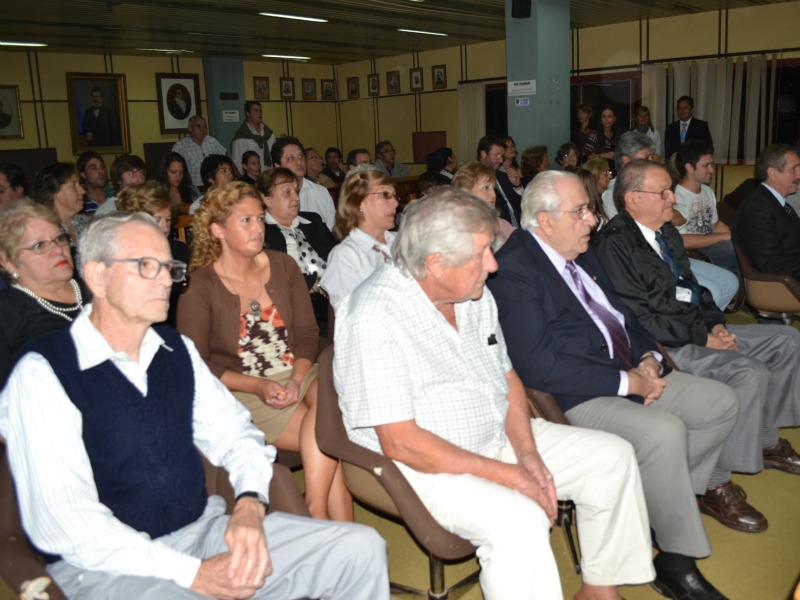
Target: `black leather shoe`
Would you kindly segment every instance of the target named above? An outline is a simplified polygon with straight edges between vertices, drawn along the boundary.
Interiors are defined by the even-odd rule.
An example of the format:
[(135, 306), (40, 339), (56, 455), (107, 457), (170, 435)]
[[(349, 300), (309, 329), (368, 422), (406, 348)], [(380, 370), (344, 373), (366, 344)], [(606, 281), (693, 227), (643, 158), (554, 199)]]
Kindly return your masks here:
[(662, 595), (673, 600), (729, 600), (706, 580), (694, 564), (689, 568), (681, 570), (667, 569), (659, 566), (658, 554), (654, 560), (656, 577), (651, 586)]

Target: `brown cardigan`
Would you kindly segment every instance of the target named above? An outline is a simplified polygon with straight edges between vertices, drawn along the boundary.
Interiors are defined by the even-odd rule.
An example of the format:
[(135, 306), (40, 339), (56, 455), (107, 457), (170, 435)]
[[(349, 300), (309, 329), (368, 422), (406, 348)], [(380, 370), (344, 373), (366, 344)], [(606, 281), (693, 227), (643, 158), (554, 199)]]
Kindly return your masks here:
[[(226, 370), (241, 373), (242, 367), (238, 352), (240, 321), (240, 298), (228, 291), (212, 267), (208, 266), (192, 273), (188, 290), (180, 297), (177, 316), (177, 329), (194, 342), (201, 356), (215, 376), (220, 377)], [(292, 258), (283, 253), (266, 250), (270, 265), (271, 276), (264, 286), (286, 324), (288, 332), (288, 345), (296, 359), (308, 359), (314, 362), (318, 353), (319, 335), (307, 287), (298, 266)]]

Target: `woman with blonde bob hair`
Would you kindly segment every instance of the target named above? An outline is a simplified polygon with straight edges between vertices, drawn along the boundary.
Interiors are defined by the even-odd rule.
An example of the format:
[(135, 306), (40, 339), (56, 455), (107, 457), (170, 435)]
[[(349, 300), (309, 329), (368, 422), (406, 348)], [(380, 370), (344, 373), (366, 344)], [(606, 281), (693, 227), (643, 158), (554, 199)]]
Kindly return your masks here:
[[(473, 161), (460, 167), (453, 179), (452, 184), (454, 188), (466, 191), (482, 200), (491, 207), (495, 208), (495, 189), (496, 177), (493, 169), (477, 161)], [(515, 228), (507, 221), (498, 217), (496, 235), (492, 247), (496, 251), (504, 244)]]
[(191, 264), (192, 280), (179, 305), (177, 327), (190, 338), (211, 370), (251, 412), (253, 422), (264, 432), (268, 442), (281, 449), (301, 451), (305, 480), (305, 499), (313, 518), (353, 521), (352, 500), (345, 486), (338, 463), (322, 453), (316, 443), (315, 430), (317, 399), (316, 359), (319, 343), (319, 335), (307, 287), (297, 264), (287, 254), (264, 249), (264, 207), (252, 186), (242, 182), (231, 182), (210, 190), (195, 216)]
[(327, 268), (319, 284), (327, 293), (331, 304), (336, 311), (341, 300), (381, 265), (391, 261), (391, 248), (396, 235), (390, 231), (395, 225), (395, 217), (398, 201), (393, 184), (387, 176), (370, 166), (353, 168), (348, 174), (341, 188), (334, 230), (334, 234), (343, 241), (329, 253)]

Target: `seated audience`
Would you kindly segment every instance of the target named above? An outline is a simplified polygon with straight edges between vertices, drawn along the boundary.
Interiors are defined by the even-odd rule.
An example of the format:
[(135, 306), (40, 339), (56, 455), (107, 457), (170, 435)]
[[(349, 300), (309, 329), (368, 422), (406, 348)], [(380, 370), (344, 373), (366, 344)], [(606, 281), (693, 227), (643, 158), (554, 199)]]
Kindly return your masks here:
[(555, 162), (564, 170), (573, 171), (578, 168), (579, 152), (575, 144), (571, 142), (566, 142), (559, 147), (556, 153)]
[[(110, 170), (110, 180), (116, 196), (125, 187), (132, 185), (142, 185), (146, 180), (146, 165), (140, 157), (134, 155), (122, 154), (117, 157), (112, 164)], [(99, 216), (116, 211), (115, 197), (107, 199), (95, 212), (95, 215)]]
[[(201, 164), (201, 176), (206, 184), (206, 196), (212, 189), (234, 181), (235, 173), (234, 165), (231, 159), (224, 155), (213, 155), (205, 157)], [(192, 203), (189, 209), (189, 214), (194, 214), (197, 210), (203, 201), (205, 196), (201, 196)]]
[(711, 549), (697, 506), (696, 494), (704, 494), (725, 442), (736, 423), (738, 404), (735, 392), (726, 385), (667, 368), (654, 339), (619, 298), (588, 241), (595, 223), (584, 187), (575, 174), (551, 170), (538, 176), (526, 189), (523, 201), (523, 225), (497, 254), (498, 274), (487, 283), (497, 302), (500, 321), (511, 361), (525, 386), (551, 393), (572, 425), (614, 433), (632, 444), (636, 453), (650, 521), (659, 552), (655, 557), (656, 589), (670, 598), (717, 600), (725, 599), (699, 572), (694, 559), (709, 556)]
[(583, 168), (593, 173), (596, 180), (596, 189), (597, 193), (601, 198), (607, 189), (608, 189), (612, 174), (607, 161), (604, 159), (595, 158), (588, 161), (583, 165)]
[(188, 167), (184, 158), (177, 152), (169, 151), (162, 156), (160, 161), (157, 180), (168, 192), (169, 197), (175, 207), (184, 204), (190, 205), (201, 195), (196, 187), (192, 184), (188, 171)]
[(497, 221), (496, 211), (465, 192), (446, 188), (410, 205), (395, 246), (396, 265), (385, 264), (342, 302), (337, 313), (335, 377), (348, 436), (356, 443), (392, 458), (437, 521), (445, 528), (477, 545), (482, 595), (488, 600), (517, 598), (559, 600), (565, 598), (550, 544), (550, 530), (557, 513), (556, 497), (575, 501), (581, 538), (583, 584), (575, 598), (619, 598), (616, 585), (648, 583), (653, 577), (648, 520), (635, 457), (630, 445), (616, 436), (531, 419), (524, 389), (509, 360), (492, 295), (483, 288), (488, 275), (497, 269), (491, 248)]
[(241, 158), (242, 174), (239, 178), (239, 180), (254, 186), (255, 182), (262, 171), (261, 166), (261, 159), (257, 152), (250, 150), (244, 152)]
[(429, 171), (425, 171), (419, 178), (418, 183), (419, 197), (421, 198), (442, 186), (451, 185), (452, 178), (449, 178), (437, 172)]
[(29, 342), (50, 332), (67, 327), (79, 313), (88, 296), (79, 279), (75, 279), (68, 235), (62, 231), (60, 217), (50, 208), (25, 200), (21, 200), (0, 213), (0, 265), (3, 277), (10, 287), (0, 292), (0, 390), (4, 385), (13, 366), (21, 356), (21, 350)]
[(75, 260), (78, 241), (81, 236), (91, 221), (91, 217), (82, 214), (84, 190), (80, 183), (76, 169), (72, 163), (55, 163), (42, 168), (36, 175), (31, 192), (32, 197), (35, 201), (48, 207), (55, 211), (60, 220), (62, 229), (69, 237), (69, 243)]
[[(83, 276), (95, 298), (68, 329), (37, 340), (13, 371), (0, 400), (0, 434), (7, 439), (8, 458), (26, 531), (35, 546), (49, 555), (48, 573), (68, 598), (290, 598), (303, 597), (372, 600), (390, 598), (384, 543), (374, 531), (359, 525), (325, 522), (274, 512), (265, 517), (275, 450), (250, 422), (250, 417), (204, 364), (192, 343), (167, 326), (150, 327), (166, 318), (168, 287), (184, 275), (184, 267), (172, 261), (166, 239), (150, 216), (136, 213), (98, 218), (81, 241)], [(228, 471), (236, 499), (229, 517), (220, 496), (207, 497), (200, 454)]]
[(378, 267), (385, 262), (390, 262), (395, 234), (390, 230), (396, 226), (394, 222), (398, 199), (391, 181), (385, 174), (369, 166), (350, 171), (341, 188), (336, 218), (334, 233), (341, 242), (329, 254), (327, 267), (320, 284), (328, 295), (331, 306), (336, 310), (341, 300), (352, 291)]
[(266, 207), (265, 224), (267, 247), (274, 251), (287, 253), (298, 265), (302, 273), (309, 291), (316, 320), (322, 335), (328, 336), (328, 300), (320, 286), (320, 280), (326, 269), (329, 255), (337, 241), (318, 214), (313, 212), (299, 212), (300, 204), (297, 179), (293, 172), (283, 167), (276, 167), (261, 174), (256, 184), (256, 188), (261, 194)]
[(272, 147), (271, 158), (274, 166), (287, 168), (294, 173), (297, 179), (299, 190), (300, 206), (303, 211), (318, 213), (329, 229), (333, 228), (335, 221), (335, 206), (329, 191), (324, 187), (306, 179), (306, 168), (305, 151), (299, 139), (287, 136), (281, 136)]
[(756, 174), (761, 181), (760, 185), (752, 192), (738, 209), (734, 226), (734, 242), (741, 246), (756, 269), (767, 273), (788, 274), (800, 281), (800, 217), (784, 199), (797, 191), (800, 180), (800, 156), (789, 145), (773, 144), (764, 148), (757, 161)]
[(179, 302), (177, 329), (192, 340), (212, 373), (226, 385), (250, 412), (254, 423), (276, 447), (300, 452), (303, 460), (306, 502), (314, 518), (353, 521), (353, 506), (337, 462), (321, 453), (315, 438), (317, 388), (315, 360), (318, 352), (319, 336), (307, 287), (295, 261), (285, 254), (264, 249), (264, 211), (262, 202), (253, 188), (242, 182), (234, 182), (211, 189), (195, 215), (191, 265), (191, 283)]
[(713, 176), (713, 149), (704, 142), (697, 140), (690, 140), (681, 146), (675, 155), (675, 167), (681, 178), (680, 183), (674, 188), (675, 200), (672, 216), (672, 223), (681, 235), (684, 247), (689, 250), (696, 250), (711, 259), (714, 264), (725, 269), (738, 276), (739, 266), (731, 239), (731, 230), (726, 224), (720, 221), (717, 212), (717, 202), (713, 191), (709, 186)]
[[(168, 240), (172, 258), (188, 266), (190, 259), (190, 251), (187, 245), (171, 236), (172, 222), (174, 215), (174, 204), (165, 188), (157, 182), (151, 181), (140, 185), (129, 186), (122, 190), (117, 198), (117, 207), (120, 212), (145, 212), (154, 218), (159, 228)], [(180, 296), (186, 289), (187, 283), (184, 281), (179, 283), (173, 283), (170, 294), (170, 304), (166, 322), (174, 328), (176, 321), (178, 300)]]
[(27, 179), (23, 171), (16, 165), (12, 163), (0, 163), (0, 209), (8, 206), (28, 196), (28, 184)]
[(306, 179), (312, 182), (327, 188), (334, 188), (338, 185), (326, 175), (322, 173), (323, 169), (323, 163), (322, 158), (316, 150), (312, 147), (305, 148), (306, 166)]
[(99, 153), (90, 150), (82, 153), (76, 162), (76, 168), (85, 191), (83, 214), (93, 215), (99, 206), (103, 204), (108, 198), (114, 197), (114, 190), (107, 184), (108, 176), (104, 159)]
[(363, 164), (372, 164), (372, 160), (368, 151), (368, 150), (361, 148), (351, 150), (348, 154), (347, 159), (348, 173), (351, 168), (360, 166)]
[(384, 140), (377, 143), (375, 151), (376, 155), (376, 159), (374, 163), (375, 168), (392, 178), (407, 177), (408, 173), (407, 167), (401, 162), (396, 161), (396, 151), (392, 143), (388, 140)]
[(457, 169), (457, 160), (451, 148), (447, 147), (442, 147), (431, 153), (427, 157), (426, 163), (428, 172), (438, 173), (450, 179), (452, 179)]
[(189, 168), (188, 172), (191, 177), (191, 182), (198, 188), (204, 188), (207, 184), (200, 172), (201, 162), (208, 156), (227, 153), (226, 148), (217, 140), (208, 134), (208, 124), (201, 115), (197, 114), (189, 118), (187, 130), (187, 134), (173, 145), (172, 151), (181, 154), (186, 161)]
[(548, 170), (550, 165), (547, 148), (546, 146), (535, 146), (527, 148), (523, 151), (521, 159), (521, 173), (522, 177), (521, 182), (524, 188), (529, 184), (538, 173)]
[[(452, 181), (452, 187), (466, 191), (480, 199), (494, 209), (496, 199), (495, 192), (496, 182), (494, 170), (477, 161), (473, 161), (459, 168)], [(504, 244), (515, 228), (506, 220), (498, 216), (496, 235), (492, 242), (492, 249), (496, 251)]]
[(341, 150), (335, 147), (329, 147), (325, 152), (325, 160), (326, 164), (323, 169), (322, 173), (337, 183), (341, 183), (345, 175), (345, 171), (342, 167), (342, 154)]
[(701, 511), (736, 530), (754, 532), (766, 531), (767, 519), (745, 501), (746, 496), (739, 486), (731, 481), (731, 471), (755, 473), (769, 467), (800, 475), (800, 458), (789, 442), (779, 437), (779, 426), (800, 426), (800, 331), (783, 325), (726, 325), (724, 315), (714, 303), (709, 292), (699, 287), (690, 267), (680, 234), (670, 222), (675, 198), (671, 190), (671, 178), (664, 167), (647, 161), (633, 160), (620, 171), (615, 189), (615, 199), (619, 212), (595, 237), (594, 246), (618, 295), (652, 336), (668, 348), (673, 361), (684, 372), (702, 376), (730, 385), (739, 397), (739, 416), (736, 426), (727, 441), (705, 493), (699, 499)]
[[(593, 232), (599, 229), (607, 223), (608, 219), (603, 211), (598, 190), (597, 178), (593, 172), (583, 167), (579, 167), (574, 172), (582, 182), (586, 191), (588, 199), (588, 208), (593, 215), (596, 223)], [(605, 162), (603, 159), (592, 159), (597, 160)]]
[(501, 218), (505, 219), (515, 226), (519, 224), (521, 197), (515, 190), (506, 173), (500, 170), (505, 155), (505, 143), (503, 138), (495, 136), (485, 136), (479, 140), (476, 155), (477, 160), (486, 166), (495, 170), (496, 181), (495, 190), (497, 202), (496, 206)]

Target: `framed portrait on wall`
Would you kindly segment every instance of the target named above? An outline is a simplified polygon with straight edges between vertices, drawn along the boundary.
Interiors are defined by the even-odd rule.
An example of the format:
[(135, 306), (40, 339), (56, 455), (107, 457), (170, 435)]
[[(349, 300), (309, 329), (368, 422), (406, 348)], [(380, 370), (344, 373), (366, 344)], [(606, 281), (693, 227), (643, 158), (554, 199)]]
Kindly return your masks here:
[(292, 100), (295, 98), (294, 83), (294, 78), (280, 78), (280, 95), (281, 99), (288, 100)]
[(332, 101), (336, 99), (335, 88), (335, 81), (332, 79), (321, 79), (321, 84), (322, 92), (321, 96), (323, 101)]
[(369, 96), (379, 96), (379, 76), (376, 72), (376, 74), (367, 74), (368, 92)]
[(347, 96), (349, 100), (359, 99), (360, 95), (359, 88), (359, 77), (347, 77)]
[(252, 97), (256, 100), (270, 100), (269, 91), (269, 77), (253, 77), (254, 96)]
[(156, 84), (159, 112), (160, 132), (164, 134), (185, 132), (188, 126), (189, 117), (200, 113), (199, 74), (156, 73)]
[(0, 139), (20, 139), (24, 138), (22, 123), (22, 118), (20, 110), (19, 91), (18, 86), (12, 85), (0, 85)]
[(410, 87), (411, 91), (423, 91), (423, 79), (422, 68), (414, 68), (409, 70), (410, 78)]
[(67, 73), (68, 106), (74, 154), (77, 155), (88, 149), (107, 154), (130, 152), (125, 75), (116, 74)]
[(301, 80), (302, 88), (302, 99), (305, 101), (313, 101), (317, 100), (316, 83), (316, 79), (308, 79), (304, 78)]
[(391, 71), (386, 74), (387, 82), (387, 94), (399, 94), (401, 90), (400, 89), (400, 82), (399, 71)]
[(433, 89), (447, 89), (447, 82), (446, 65), (436, 65), (432, 67), (432, 75)]

